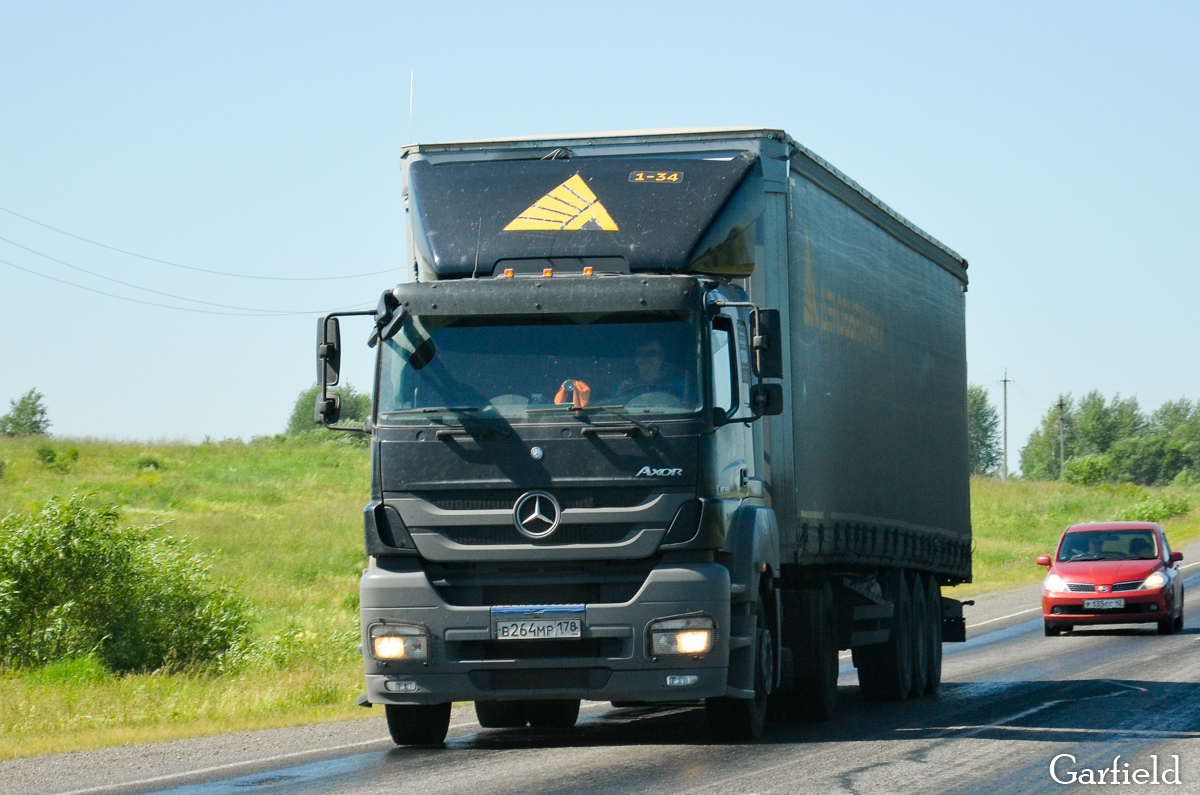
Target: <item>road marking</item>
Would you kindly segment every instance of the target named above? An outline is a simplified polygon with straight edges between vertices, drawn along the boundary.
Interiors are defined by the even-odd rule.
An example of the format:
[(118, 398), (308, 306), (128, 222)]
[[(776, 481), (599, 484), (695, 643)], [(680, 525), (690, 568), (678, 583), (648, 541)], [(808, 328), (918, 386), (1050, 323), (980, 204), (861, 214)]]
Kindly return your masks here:
[[(59, 795), (89, 795), (102, 792), (159, 783), (176, 779), (202, 775), (255, 765), (268, 764), (311, 755), (342, 751), (373, 745), (395, 746), (389, 738), (381, 738), (337, 746), (317, 748), (258, 759), (251, 759), (205, 768), (169, 774), (135, 781), (110, 784), (62, 793)], [(477, 721), (468, 721), (449, 725), (448, 730), (479, 725)], [(585, 714), (602, 711), (603, 707), (598, 703), (580, 711)]]
[(1078, 733), (1100, 735), (1109, 735), (1114, 734), (1144, 737), (1185, 738), (1200, 738), (1200, 732), (1185, 731), (1131, 729), (1116, 728), (1108, 729), (1069, 727), (1004, 726), (1000, 725), (964, 725), (962, 726), (902, 728), (896, 732), (914, 732), (937, 731), (943, 732), (977, 730), (997, 730), (1017, 732), (1066, 733)]
[(996, 618), (972, 624), (966, 625), (968, 629), (996, 622), (1041, 610), (1041, 607), (1035, 607)]
[[(380, 738), (350, 744), (306, 750), (257, 759), (252, 759), (199, 769), (169, 774), (140, 780), (103, 785), (59, 794), (62, 795), (83, 795), (163, 782), (169, 780), (201, 775), (254, 765), (267, 764), (316, 754), (342, 751), (371, 745), (392, 744), (390, 738)], [(478, 725), (476, 720), (464, 723), (452, 724), (447, 729)]]

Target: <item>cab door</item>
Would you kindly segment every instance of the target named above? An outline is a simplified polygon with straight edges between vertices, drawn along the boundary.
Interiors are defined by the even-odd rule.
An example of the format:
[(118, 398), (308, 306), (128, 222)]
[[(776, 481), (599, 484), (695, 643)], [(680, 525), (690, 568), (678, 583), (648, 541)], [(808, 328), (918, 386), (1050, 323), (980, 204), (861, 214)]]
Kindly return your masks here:
[(751, 383), (749, 356), (749, 339), (747, 318), (735, 307), (724, 307), (712, 319), (709, 330), (710, 400), (714, 410), (714, 422), (719, 424), (713, 434), (711, 452), (713, 494), (724, 499), (738, 499), (749, 496), (749, 480), (755, 477), (751, 427), (744, 420), (752, 415), (749, 398)]

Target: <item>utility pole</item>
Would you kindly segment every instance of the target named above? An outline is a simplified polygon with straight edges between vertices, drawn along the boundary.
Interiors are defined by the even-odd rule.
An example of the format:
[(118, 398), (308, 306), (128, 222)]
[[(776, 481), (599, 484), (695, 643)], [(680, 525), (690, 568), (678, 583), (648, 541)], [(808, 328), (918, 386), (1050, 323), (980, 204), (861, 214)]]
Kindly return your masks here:
[(1003, 452), (1001, 476), (1002, 481), (1006, 481), (1008, 472), (1007, 421), (1007, 384), (1013, 381), (1007, 377), (1007, 368), (1005, 368), (1004, 377), (1001, 382), (1003, 385), (1003, 419), (1002, 446)]
[(1065, 402), (1061, 395), (1058, 404), (1059, 413), (1060, 447), (1060, 481), (1065, 477), (1065, 445), (1064, 422)]

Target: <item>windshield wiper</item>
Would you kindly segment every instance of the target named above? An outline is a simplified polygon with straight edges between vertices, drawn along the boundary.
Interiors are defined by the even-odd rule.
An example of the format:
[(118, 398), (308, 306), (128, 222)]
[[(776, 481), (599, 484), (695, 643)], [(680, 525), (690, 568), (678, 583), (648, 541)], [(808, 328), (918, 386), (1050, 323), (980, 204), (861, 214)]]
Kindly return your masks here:
[(573, 411), (580, 412), (606, 411), (615, 415), (643, 431), (648, 435), (654, 436), (660, 433), (656, 426), (648, 425), (621, 411), (625, 404), (576, 406), (569, 404), (563, 404), (550, 407), (527, 409), (526, 414)]
[(1106, 559), (1105, 556), (1086, 553), (1082, 553), (1071, 556), (1066, 562), (1083, 561), (1094, 561)]
[(440, 412), (471, 413), (483, 410), (473, 406), (464, 406), (458, 407), (444, 406), (442, 407), (429, 407), (406, 409), (380, 412), (380, 416), (391, 416), (407, 414), (422, 414)]

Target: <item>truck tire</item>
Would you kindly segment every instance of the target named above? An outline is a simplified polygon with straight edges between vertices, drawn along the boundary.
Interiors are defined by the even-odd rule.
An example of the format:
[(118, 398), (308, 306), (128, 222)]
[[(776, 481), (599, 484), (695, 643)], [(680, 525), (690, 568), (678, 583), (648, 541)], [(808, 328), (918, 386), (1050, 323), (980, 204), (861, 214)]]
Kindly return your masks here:
[(435, 746), (443, 744), (448, 731), (451, 708), (450, 703), (427, 705), (385, 705), (385, 711), (389, 732), (396, 745)]
[(911, 694), (915, 699), (925, 695), (928, 682), (929, 641), (932, 634), (927, 606), (927, 595), (924, 577), (916, 572), (912, 577), (909, 589), (912, 601), (911, 618), (911, 648), (913, 656)]
[(475, 701), (475, 710), (479, 724), (484, 728), (517, 728), (524, 727), (528, 723), (523, 702)]
[(930, 648), (928, 658), (928, 673), (926, 679), (926, 693), (930, 695), (937, 695), (940, 689), (942, 670), (943, 644), (943, 619), (940, 587), (935, 577), (931, 576), (927, 578), (927, 594), (926, 599), (931, 631), (929, 635)]
[(911, 624), (911, 599), (908, 592), (907, 579), (900, 570), (884, 582), (890, 586), (884, 594), (892, 600), (894, 607), (889, 640), (885, 643), (859, 647), (852, 650), (853, 659), (858, 671), (861, 692), (867, 699), (878, 701), (903, 701), (909, 696), (912, 681)]
[(772, 631), (764, 616), (761, 600), (755, 607), (755, 623), (753, 651), (754, 697), (748, 700), (723, 696), (705, 699), (706, 714), (710, 730), (715, 739), (725, 741), (740, 741), (757, 740), (761, 735), (765, 724), (769, 698), (774, 677), (774, 640)]
[(793, 676), (790, 690), (783, 699), (789, 720), (812, 722), (828, 721), (836, 710), (838, 670), (839, 666), (833, 594), (829, 583), (823, 583), (821, 587), (801, 590), (789, 603), (796, 610), (792, 616), (783, 616), (793, 629)]
[(523, 713), (532, 727), (550, 729), (569, 729), (574, 727), (577, 721), (581, 703), (580, 699), (559, 699), (555, 700), (533, 701), (523, 702), (524, 709)]

